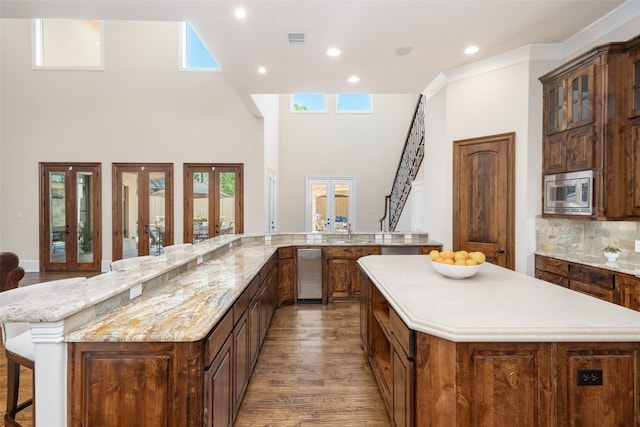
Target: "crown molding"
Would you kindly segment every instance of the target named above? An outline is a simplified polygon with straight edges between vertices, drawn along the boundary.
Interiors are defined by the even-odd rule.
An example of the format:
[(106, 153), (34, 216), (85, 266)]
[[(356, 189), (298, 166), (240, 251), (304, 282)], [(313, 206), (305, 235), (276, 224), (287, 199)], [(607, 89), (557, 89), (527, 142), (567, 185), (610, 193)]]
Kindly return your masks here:
[(563, 61), (597, 43), (616, 30), (640, 16), (640, 0), (629, 0), (617, 8), (561, 43), (555, 44), (539, 44), (523, 46), (501, 54), (441, 72), (423, 91), (423, 95), (428, 99), (449, 83), (459, 80), (469, 78), (480, 75), (524, 62), (549, 60), (554, 61)]

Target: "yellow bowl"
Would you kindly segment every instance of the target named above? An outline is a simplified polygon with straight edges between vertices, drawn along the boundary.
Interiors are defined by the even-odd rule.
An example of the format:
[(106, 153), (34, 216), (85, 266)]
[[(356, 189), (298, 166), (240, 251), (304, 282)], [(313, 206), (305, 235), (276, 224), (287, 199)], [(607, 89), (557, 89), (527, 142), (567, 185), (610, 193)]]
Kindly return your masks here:
[(436, 271), (442, 275), (450, 278), (459, 279), (471, 277), (475, 275), (479, 270), (481, 265), (467, 266), (461, 266), (457, 265), (445, 264), (437, 262), (430, 260), (432, 265)]

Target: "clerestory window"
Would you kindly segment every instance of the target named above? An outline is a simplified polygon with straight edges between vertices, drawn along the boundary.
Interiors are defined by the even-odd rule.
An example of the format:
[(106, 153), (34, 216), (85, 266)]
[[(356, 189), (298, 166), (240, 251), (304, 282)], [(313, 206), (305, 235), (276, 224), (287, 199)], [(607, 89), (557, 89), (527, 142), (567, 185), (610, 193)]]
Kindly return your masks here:
[(42, 69), (85, 70), (104, 70), (104, 40), (103, 22), (98, 20), (62, 19), (34, 19), (33, 24), (34, 46), (33, 69)]
[(201, 39), (190, 23), (184, 22), (182, 23), (181, 64), (181, 69), (192, 71), (209, 71), (220, 70), (220, 66)]

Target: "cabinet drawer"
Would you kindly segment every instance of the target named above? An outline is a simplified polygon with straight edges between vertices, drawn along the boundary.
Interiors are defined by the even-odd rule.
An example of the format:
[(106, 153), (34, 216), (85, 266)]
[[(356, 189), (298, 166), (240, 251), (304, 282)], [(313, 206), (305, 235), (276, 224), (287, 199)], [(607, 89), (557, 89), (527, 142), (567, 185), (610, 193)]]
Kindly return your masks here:
[(614, 294), (612, 289), (607, 289), (587, 283), (571, 280), (570, 285), (570, 289), (610, 302), (614, 303)]
[(205, 354), (204, 365), (206, 369), (213, 361), (215, 357), (231, 333), (233, 326), (233, 311), (231, 308), (218, 323), (206, 339), (205, 346)]
[(389, 308), (389, 321), (392, 334), (411, 360), (415, 355), (415, 332), (407, 327), (402, 320), (392, 308)]
[(563, 276), (569, 276), (569, 264), (568, 262), (546, 257), (537, 255), (535, 257), (535, 266), (536, 270), (539, 270), (552, 273)]
[(598, 286), (609, 289), (614, 289), (614, 272), (609, 271), (577, 264), (572, 264), (570, 270), (570, 277), (572, 282), (575, 281)]
[(279, 248), (278, 253), (279, 259), (284, 259), (293, 258), (294, 254), (294, 248), (292, 247), (285, 247), (287, 248), (282, 247), (284, 248)]
[(337, 246), (335, 247), (328, 247), (324, 249), (324, 256), (327, 258), (344, 258), (357, 259), (364, 256), (371, 255), (380, 255), (380, 248), (376, 246), (368, 247), (363, 247), (347, 246), (341, 247)]
[(269, 275), (272, 269), (273, 268), (274, 268), (277, 263), (278, 259), (276, 256), (272, 256), (262, 269), (261, 268), (260, 275), (260, 282), (262, 283)]
[(558, 285), (567, 288), (569, 287), (569, 278), (564, 275), (557, 274), (550, 272), (536, 269), (535, 276), (536, 278)]
[(252, 280), (252, 281), (248, 287), (247, 287), (236, 301), (233, 306), (233, 323), (236, 324), (241, 317), (248, 306), (250, 301), (256, 293), (259, 287), (260, 282), (258, 276)]

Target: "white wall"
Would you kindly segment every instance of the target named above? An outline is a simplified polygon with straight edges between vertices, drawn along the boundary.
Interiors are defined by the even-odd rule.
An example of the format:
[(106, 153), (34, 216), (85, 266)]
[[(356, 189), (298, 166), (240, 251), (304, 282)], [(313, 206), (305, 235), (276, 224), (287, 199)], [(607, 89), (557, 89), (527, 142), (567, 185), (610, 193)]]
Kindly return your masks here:
[(176, 243), (182, 242), (182, 171), (184, 162), (244, 163), (245, 183), (245, 232), (264, 232), (264, 138), (262, 120), (253, 116), (228, 83), (223, 73), (178, 71), (179, 23), (105, 21), (105, 71), (44, 71), (31, 69), (31, 21), (3, 19), (1, 23), (1, 64), (0, 197), (0, 249), (17, 252), (23, 263), (38, 266), (38, 162), (102, 162), (103, 232), (103, 260), (111, 259), (111, 162), (170, 162), (174, 164), (175, 189), (174, 214)]
[(327, 108), (329, 112), (325, 114), (289, 113), (289, 96), (281, 95), (280, 110), (280, 121), (279, 232), (305, 231), (305, 177), (356, 177), (356, 215), (357, 231), (363, 232), (380, 230), (379, 220), (384, 214), (384, 196), (389, 194), (415, 108), (418, 96), (403, 94), (399, 95), (375, 94), (372, 99), (373, 114), (336, 114), (332, 110), (335, 103), (333, 94), (327, 97)]

